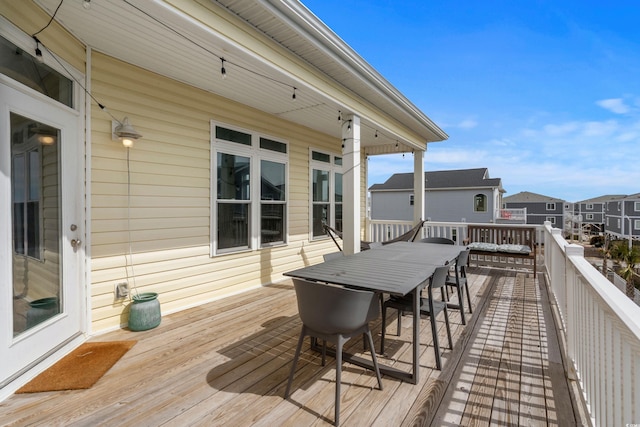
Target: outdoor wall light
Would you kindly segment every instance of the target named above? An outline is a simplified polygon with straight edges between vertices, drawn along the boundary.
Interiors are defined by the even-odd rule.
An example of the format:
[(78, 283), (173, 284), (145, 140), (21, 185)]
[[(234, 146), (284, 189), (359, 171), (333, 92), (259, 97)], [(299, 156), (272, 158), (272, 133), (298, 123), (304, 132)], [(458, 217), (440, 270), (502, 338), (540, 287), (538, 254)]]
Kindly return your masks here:
[(115, 121), (117, 120), (112, 121), (112, 138), (115, 139), (120, 140), (125, 147), (131, 147), (134, 141), (142, 137), (142, 135), (135, 130), (133, 126), (129, 122), (128, 116), (123, 118), (122, 122)]

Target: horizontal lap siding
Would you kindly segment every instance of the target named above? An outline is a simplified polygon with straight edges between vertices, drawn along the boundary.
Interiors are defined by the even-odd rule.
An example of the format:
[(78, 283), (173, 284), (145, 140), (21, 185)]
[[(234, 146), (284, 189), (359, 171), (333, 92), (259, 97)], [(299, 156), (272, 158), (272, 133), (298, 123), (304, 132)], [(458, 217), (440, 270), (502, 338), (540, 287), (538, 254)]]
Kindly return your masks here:
[[(130, 221), (127, 220), (127, 184), (126, 151), (121, 144), (111, 140), (111, 116), (92, 105), (91, 212), (91, 278), (92, 328), (93, 332), (114, 328), (125, 322), (128, 302), (114, 301), (114, 284), (124, 281), (137, 285), (137, 290), (158, 292), (163, 312), (175, 311), (280, 279), (285, 271), (320, 261), (322, 253), (333, 250), (333, 242), (309, 243), (309, 147), (333, 151), (339, 150), (339, 142), (327, 136), (211, 94), (134, 67), (94, 51), (92, 59), (92, 93), (120, 121), (125, 115), (143, 136), (130, 150), (131, 186)], [(214, 257), (209, 257), (210, 221), (210, 120), (237, 126), (289, 141), (289, 244), (282, 247)], [(134, 270), (126, 269), (130, 222)]]

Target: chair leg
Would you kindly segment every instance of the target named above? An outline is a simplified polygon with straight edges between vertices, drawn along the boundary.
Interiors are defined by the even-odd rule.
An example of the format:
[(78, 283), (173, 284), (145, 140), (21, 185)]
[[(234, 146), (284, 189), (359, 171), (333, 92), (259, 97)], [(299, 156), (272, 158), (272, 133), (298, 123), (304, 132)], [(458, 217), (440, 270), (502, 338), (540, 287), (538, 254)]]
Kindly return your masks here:
[(380, 350), (379, 354), (384, 354), (385, 335), (386, 323), (386, 310), (384, 306), (383, 306), (382, 310), (381, 329)]
[(453, 350), (453, 345), (451, 332), (449, 318), (448, 314), (448, 310), (445, 305), (444, 311), (445, 321), (448, 339), (450, 349)]
[(297, 364), (301, 351), (302, 346), (306, 332), (305, 328), (303, 325), (300, 335), (297, 346), (290, 373), (287, 386), (285, 393), (285, 399), (289, 397), (291, 387), (295, 371)]
[(441, 371), (441, 365), (440, 350), (439, 346), (437, 328), (435, 316), (431, 315), (430, 317), (431, 323), (432, 335), (434, 347), (436, 363), (436, 368)]
[(469, 307), (469, 313), (472, 313), (472, 306), (471, 301), (468, 284), (468, 281), (465, 281), (465, 285), (467, 298)]
[(401, 328), (402, 316), (404, 315), (404, 311), (400, 309), (398, 309), (397, 322), (397, 336), (400, 336), (401, 334)]
[(323, 340), (322, 349), (322, 359), (321, 363), (323, 367), (324, 366), (326, 365), (326, 340)]
[(458, 300), (459, 308), (460, 306), (461, 320), (463, 325), (466, 325), (466, 320), (464, 306), (464, 295), (463, 288), (462, 286), (458, 284), (457, 286)]
[(369, 346), (371, 350), (372, 360), (379, 386), (379, 390), (383, 389), (379, 368), (376, 355), (374, 350), (373, 341), (372, 335), (370, 330), (367, 330), (366, 334), (364, 334), (368, 337), (369, 345)]

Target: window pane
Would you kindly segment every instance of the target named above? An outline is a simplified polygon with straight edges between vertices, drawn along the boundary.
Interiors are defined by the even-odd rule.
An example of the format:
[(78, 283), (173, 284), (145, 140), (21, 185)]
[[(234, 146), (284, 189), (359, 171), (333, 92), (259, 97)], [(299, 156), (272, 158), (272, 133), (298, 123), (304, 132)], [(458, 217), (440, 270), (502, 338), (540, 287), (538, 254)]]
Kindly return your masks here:
[(341, 157), (335, 157), (335, 160), (334, 161), (335, 165), (342, 166), (343, 162)]
[(330, 210), (330, 206), (327, 202), (327, 204), (313, 204), (313, 222), (312, 226), (313, 232), (313, 237), (324, 236), (325, 234), (323, 227), (324, 224), (328, 224), (329, 214)]
[(218, 249), (223, 249), (245, 247), (249, 247), (249, 204), (243, 203), (218, 203), (217, 216), (217, 226), (218, 240), (217, 245)]
[(250, 159), (246, 157), (222, 153), (217, 153), (217, 198), (220, 200), (250, 200)]
[(277, 242), (284, 242), (285, 218), (285, 204), (262, 204), (261, 206), (261, 243), (263, 244)]
[(486, 207), (486, 196), (481, 194), (479, 194), (474, 197), (474, 210), (477, 212), (485, 212), (487, 208)]
[(29, 201), (40, 200), (40, 156), (38, 151), (31, 151), (29, 154)]
[(335, 205), (335, 226), (336, 230), (342, 232), (343, 230), (343, 212), (342, 207), (343, 207), (342, 203), (339, 203)]
[(216, 138), (245, 145), (252, 146), (251, 139), (251, 135), (246, 133), (225, 128), (216, 126)]
[(278, 152), (282, 153), (286, 153), (287, 151), (287, 145), (281, 142), (275, 141), (265, 138), (260, 138), (260, 148)]
[(335, 203), (341, 203), (343, 200), (343, 175), (339, 173), (335, 173), (335, 199)]
[(24, 242), (25, 244), (24, 235), (24, 219), (25, 203), (14, 203), (13, 212), (13, 231), (14, 249), (16, 254), (24, 255), (25, 253)]
[(39, 202), (27, 202), (27, 245), (28, 253), (27, 255), (40, 260), (40, 239)]
[(314, 151), (312, 151), (312, 159), (318, 161), (324, 162), (326, 163), (330, 163), (330, 155)]
[(284, 201), (286, 192), (285, 171), (285, 164), (263, 160), (261, 163), (261, 200), (271, 200)]
[(329, 202), (329, 172), (327, 171), (313, 169), (313, 187), (312, 191), (313, 195), (313, 202)]
[[(2, 61), (2, 73), (39, 92), (67, 106), (72, 107), (73, 91), (72, 81), (48, 66), (37, 61), (35, 57), (25, 52), (4, 38), (0, 37), (0, 58), (10, 58), (10, 60)], [(44, 53), (44, 48), (40, 48)]]

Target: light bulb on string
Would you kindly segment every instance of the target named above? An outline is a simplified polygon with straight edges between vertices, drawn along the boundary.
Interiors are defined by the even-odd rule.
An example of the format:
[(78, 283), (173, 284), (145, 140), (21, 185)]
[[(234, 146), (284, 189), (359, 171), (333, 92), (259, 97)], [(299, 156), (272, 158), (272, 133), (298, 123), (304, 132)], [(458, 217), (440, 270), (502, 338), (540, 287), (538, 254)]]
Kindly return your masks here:
[(224, 58), (220, 58), (221, 60), (221, 74), (223, 79), (226, 79), (227, 75), (224, 63), (225, 63), (225, 59)]
[(293, 87), (293, 89), (292, 100), (295, 101), (296, 99), (296, 87)]

